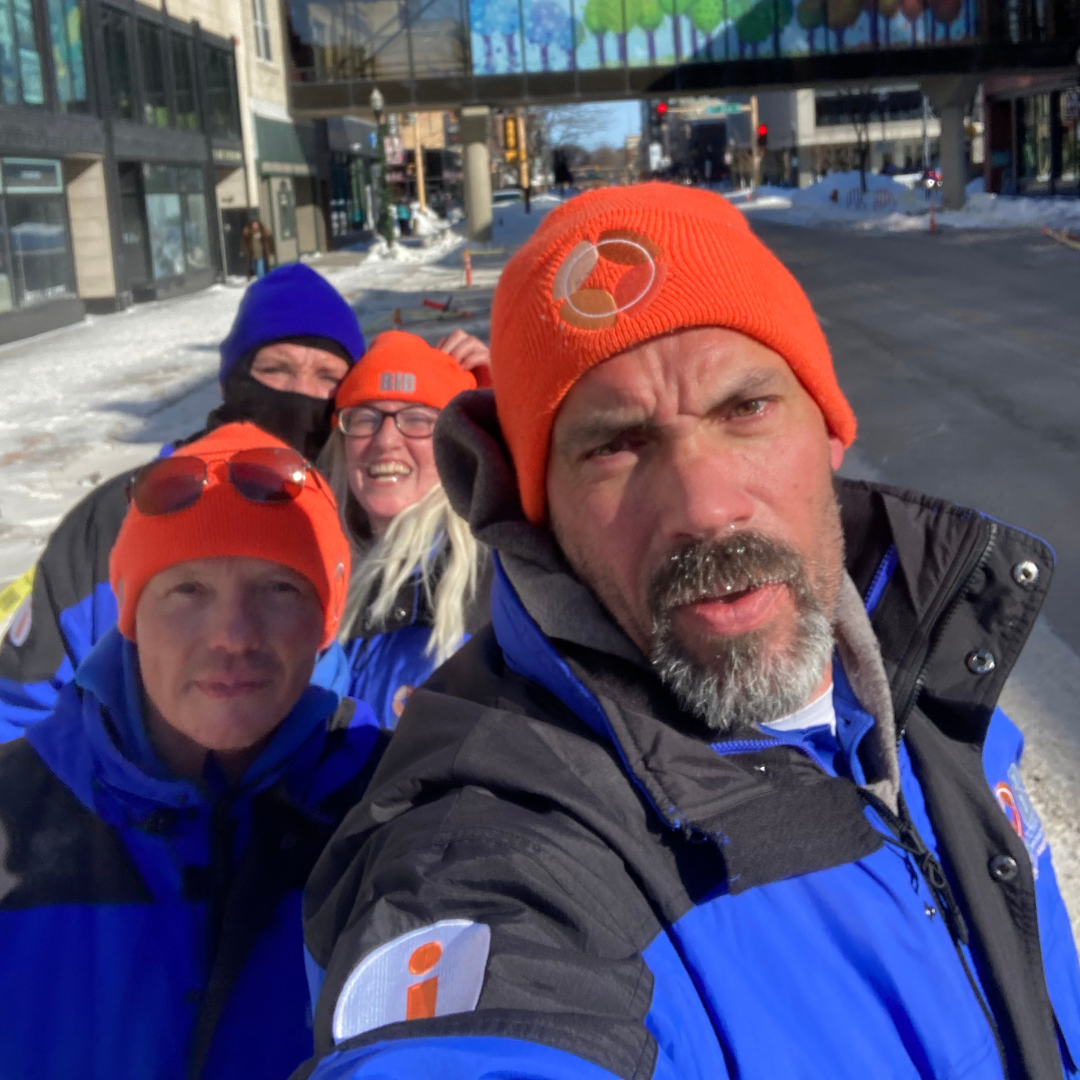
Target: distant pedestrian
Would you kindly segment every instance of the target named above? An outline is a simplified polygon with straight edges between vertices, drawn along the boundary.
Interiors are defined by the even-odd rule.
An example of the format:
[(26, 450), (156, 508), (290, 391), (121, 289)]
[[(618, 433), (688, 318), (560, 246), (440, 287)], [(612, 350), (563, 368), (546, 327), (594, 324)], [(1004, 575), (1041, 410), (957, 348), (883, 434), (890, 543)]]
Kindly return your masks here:
[(243, 230), (241, 240), (242, 250), (247, 262), (247, 278), (263, 278), (269, 267), (269, 262), (274, 254), (274, 240), (271, 232), (255, 215)]
[(396, 211), (401, 237), (412, 235), (412, 212), (410, 207), (406, 201), (402, 200), (397, 206)]

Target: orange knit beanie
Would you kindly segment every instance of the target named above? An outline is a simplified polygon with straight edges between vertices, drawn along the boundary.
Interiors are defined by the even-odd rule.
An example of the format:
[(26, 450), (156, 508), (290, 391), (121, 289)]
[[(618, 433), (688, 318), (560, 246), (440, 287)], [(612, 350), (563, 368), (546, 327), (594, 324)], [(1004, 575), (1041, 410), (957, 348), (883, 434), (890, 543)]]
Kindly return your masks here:
[(546, 474), (550, 435), (559, 406), (574, 383), (590, 368), (652, 338), (688, 328), (712, 326), (737, 330), (780, 354), (819, 406), (832, 433), (847, 446), (854, 440), (857, 421), (836, 380), (828, 345), (806, 295), (791, 274), (753, 234), (743, 215), (718, 194), (664, 183), (598, 189), (574, 198), (548, 215), (531, 238), (507, 263), (495, 292), (492, 311), (492, 376), (500, 424), (515, 463), (523, 509), (530, 522), (541, 523), (546, 515)]
[(375, 338), (368, 350), (340, 385), (335, 400), (337, 410), (376, 400), (406, 401), (442, 409), (460, 392), (477, 387), (476, 377), (462, 368), (450, 355), (435, 348), (416, 335), (401, 331), (386, 331)]
[(256, 503), (242, 496), (228, 479), (226, 462), (239, 451), (272, 448), (289, 449), (287, 445), (250, 423), (228, 423), (176, 451), (175, 458), (197, 457), (208, 465), (206, 485), (195, 504), (174, 512), (147, 516), (131, 502), (110, 557), (110, 581), (119, 606), (118, 628), (125, 637), (135, 641), (135, 612), (143, 587), (158, 573), (180, 563), (203, 558), (226, 556), (257, 558), (285, 565), (308, 579), (317, 591), (324, 613), (324, 631), (321, 648), (327, 647), (335, 637), (342, 614), (350, 571), (350, 554), (331, 490), (312, 466), (296, 499), (277, 503)]

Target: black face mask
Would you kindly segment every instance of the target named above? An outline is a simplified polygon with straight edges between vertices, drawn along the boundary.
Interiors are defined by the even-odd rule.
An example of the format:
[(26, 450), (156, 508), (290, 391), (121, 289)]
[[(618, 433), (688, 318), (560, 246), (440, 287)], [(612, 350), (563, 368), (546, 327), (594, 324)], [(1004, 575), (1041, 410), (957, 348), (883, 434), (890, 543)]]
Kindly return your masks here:
[[(239, 362), (222, 385), (223, 404), (208, 416), (207, 431), (230, 422), (251, 422), (294, 448), (308, 460), (314, 462), (329, 439), (334, 408), (334, 398), (325, 399), (269, 388), (249, 374), (253, 357)], [(299, 342), (325, 347), (322, 339), (305, 339)], [(337, 353), (341, 350), (337, 347), (332, 350)]]

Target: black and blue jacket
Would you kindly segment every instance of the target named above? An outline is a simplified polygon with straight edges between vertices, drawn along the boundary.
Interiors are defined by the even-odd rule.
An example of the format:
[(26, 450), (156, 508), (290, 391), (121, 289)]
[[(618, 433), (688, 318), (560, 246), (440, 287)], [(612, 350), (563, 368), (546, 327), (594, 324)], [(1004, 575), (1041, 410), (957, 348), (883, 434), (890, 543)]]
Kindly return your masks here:
[(1080, 1052), (1080, 967), (1046, 840), (1019, 774), (1023, 737), (995, 703), (1045, 598), (1054, 555), (1038, 538), (939, 500), (866, 483), (838, 482), (852, 603), (881, 673), (876, 685), (838, 654), (834, 667), (838, 729), (711, 741), (685, 715), (543, 535), (522, 521), (508, 460), (489, 456), (498, 425), (483, 395), (464, 395), (455, 406), (457, 482), (439, 465), (452, 500), (501, 560), (492, 596), (493, 627), (474, 638), (413, 695), (364, 802), (349, 815), (318, 863), (305, 896), (305, 940), (319, 994), (315, 1020), (317, 1059), (300, 1074), (323, 1080), (520, 1077), (536, 1080), (866, 1080), (1055, 1080), (1076, 1075)]
[(229, 788), (210, 764), (201, 784), (171, 777), (154, 755), (142, 726), (136, 650), (113, 629), (106, 633), (60, 693), (55, 712), (0, 749), (0, 1076), (5, 1080), (226, 1080), (282, 1080), (312, 1052), (311, 1018), (300, 921), (301, 891), (309, 871), (336, 824), (362, 794), (385, 740), (367, 707), (310, 686), (236, 787)]

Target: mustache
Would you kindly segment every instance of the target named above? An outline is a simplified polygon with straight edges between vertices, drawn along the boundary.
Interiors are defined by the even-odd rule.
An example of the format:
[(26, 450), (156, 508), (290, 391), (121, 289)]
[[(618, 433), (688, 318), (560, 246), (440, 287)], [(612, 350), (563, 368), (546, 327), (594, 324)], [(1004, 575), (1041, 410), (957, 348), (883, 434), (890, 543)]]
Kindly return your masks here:
[(790, 546), (754, 530), (746, 530), (718, 540), (701, 539), (690, 542), (672, 551), (651, 579), (648, 595), (649, 608), (656, 630), (666, 624), (673, 608), (693, 603), (718, 599), (768, 585), (785, 585), (791, 588), (798, 608), (803, 610), (813, 595), (803, 560)]
[(227, 679), (252, 676), (266, 676), (274, 674), (280, 666), (278, 658), (270, 651), (257, 649), (236, 653), (215, 649), (199, 657), (193, 666), (192, 677), (199, 680)]

